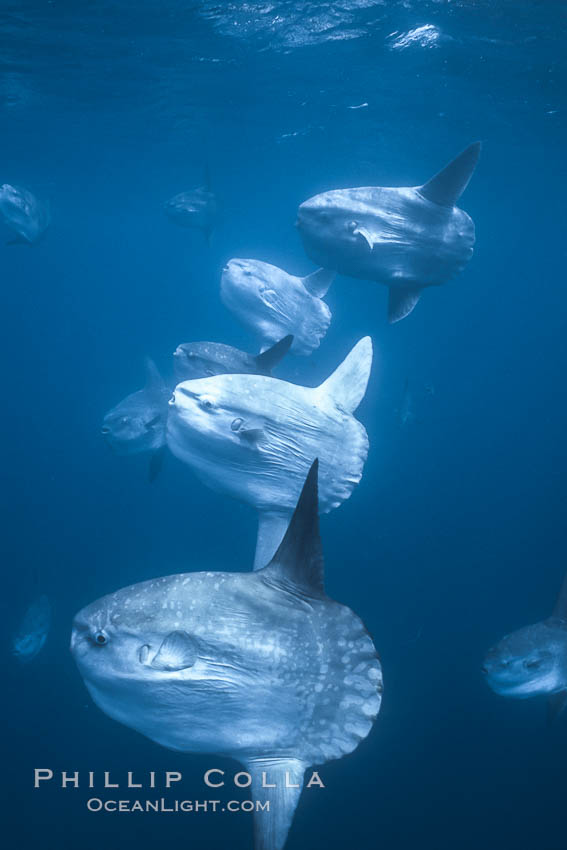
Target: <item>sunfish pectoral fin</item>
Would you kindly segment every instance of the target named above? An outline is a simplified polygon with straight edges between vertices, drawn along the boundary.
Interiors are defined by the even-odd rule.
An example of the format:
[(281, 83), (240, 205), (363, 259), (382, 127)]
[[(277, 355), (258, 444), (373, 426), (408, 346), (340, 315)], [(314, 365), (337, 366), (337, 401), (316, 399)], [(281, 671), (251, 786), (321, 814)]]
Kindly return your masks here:
[(262, 803), (262, 806), (256, 805), (254, 812), (254, 850), (283, 850), (302, 791), (306, 765), (301, 760), (289, 758), (267, 758), (265, 759), (251, 760), (245, 765), (252, 780), (250, 789), (253, 800)]
[(148, 473), (148, 480), (150, 484), (155, 482), (159, 475), (162, 469), (167, 449), (165, 445), (155, 451), (151, 456)]
[(457, 202), (469, 183), (479, 159), (481, 148), (481, 142), (475, 142), (470, 145), (445, 167), (426, 183), (418, 189), (419, 194), (426, 199), (442, 206), (453, 207)]
[(296, 507), (282, 541), (265, 571), (266, 576), (296, 588), (301, 592), (313, 597), (324, 598), (324, 565), (321, 540), (319, 530), (318, 469), (318, 460), (315, 459), (307, 476)]
[(250, 443), (256, 443), (263, 437), (264, 433), (263, 429), (258, 427), (247, 427), (246, 425), (238, 429), (238, 435), (245, 440)]
[(288, 352), (294, 340), (294, 336), (289, 334), (270, 347), (255, 357), (256, 365), (260, 373), (270, 374), (272, 370)]
[(363, 227), (357, 227), (352, 231), (354, 235), (361, 237), (367, 244), (369, 249), (372, 251), (374, 246), (374, 241), (371, 232), (367, 228)]
[(331, 395), (336, 405), (340, 407), (347, 412), (351, 413), (355, 411), (365, 394), (371, 370), (373, 354), (371, 337), (364, 337), (353, 348), (336, 370), (317, 388), (317, 392)]
[(551, 695), (548, 699), (548, 712), (547, 717), (549, 726), (552, 726), (564, 712), (567, 708), (567, 689)]
[(390, 287), (389, 291), (388, 306), (388, 321), (392, 324), (397, 322), (408, 316), (414, 309), (421, 295), (422, 287), (408, 287), (402, 288), (394, 287)]
[(336, 272), (329, 269), (322, 268), (301, 279), (304, 286), (310, 294), (316, 297), (321, 298), (325, 296), (329, 288), (336, 276)]
[(156, 670), (167, 671), (178, 671), (193, 666), (197, 657), (196, 645), (194, 641), (188, 633), (184, 631), (173, 631), (165, 637), (157, 653), (151, 662), (150, 666)]

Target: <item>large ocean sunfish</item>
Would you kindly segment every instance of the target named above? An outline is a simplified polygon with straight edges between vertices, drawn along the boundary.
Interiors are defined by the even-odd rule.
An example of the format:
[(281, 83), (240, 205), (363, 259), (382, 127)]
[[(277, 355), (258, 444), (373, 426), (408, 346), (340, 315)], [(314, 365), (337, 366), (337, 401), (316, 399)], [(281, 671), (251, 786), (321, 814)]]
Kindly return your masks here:
[(174, 353), (174, 367), (176, 378), (180, 381), (225, 374), (256, 374), (271, 375), (272, 369), (276, 366), (289, 350), (293, 342), (293, 335), (287, 335), (261, 354), (257, 355), (252, 355), (226, 344), (207, 342), (184, 343), (178, 346)]
[(127, 455), (145, 453), (151, 453), (149, 480), (154, 481), (160, 471), (164, 456), (166, 443), (165, 436), (170, 392), (151, 358), (146, 358), (146, 383), (143, 388), (127, 396), (105, 415), (101, 432), (104, 438), (117, 455)]
[(13, 655), (21, 661), (26, 662), (30, 661), (37, 656), (45, 644), (51, 625), (51, 606), (47, 596), (42, 595), (31, 603), (22, 620), (19, 627), (13, 637), (11, 647)]
[[(317, 470), (314, 462), (286, 535), (270, 564), (257, 573), (199, 572), (168, 576), (130, 586), (90, 604), (75, 617), (70, 648), (93, 701), (112, 718), (168, 748), (185, 753), (217, 754), (237, 759), (252, 777), (251, 792), (255, 800), (269, 801), (269, 811), (254, 812), (255, 850), (281, 850), (285, 844), (307, 768), (351, 753), (370, 732), (381, 705), (382, 671), (373, 643), (361, 620), (347, 607), (329, 599), (324, 592), (324, 568), (317, 512)], [(262, 773), (276, 787), (263, 787)]]
[(303, 278), (292, 275), (273, 265), (258, 260), (234, 258), (230, 260), (223, 270), (221, 281), (221, 299), (227, 308), (260, 339), (264, 348), (273, 344), (285, 334), (293, 334), (292, 354), (308, 355), (319, 346), (329, 327), (331, 320), (331, 312), (328, 306), (322, 299), (327, 292), (335, 276), (334, 272), (322, 268)]
[(405, 188), (367, 187), (327, 191), (300, 204), (297, 223), (307, 255), (317, 264), (355, 278), (377, 281), (389, 287), (388, 317), (390, 322), (400, 321), (413, 310), (424, 287), (442, 284), (461, 271), (472, 257), (475, 235), (474, 222), (456, 204), (469, 182), (479, 158), (481, 146), (479, 142), (472, 144), (435, 176), (422, 186)]
[(50, 207), (49, 203), (38, 200), (28, 189), (5, 184), (0, 187), (0, 212), (6, 224), (15, 231), (17, 235), (9, 244), (14, 244), (18, 243), (29, 244), (37, 242), (48, 227), (51, 219)]
[(549, 700), (550, 719), (555, 719), (567, 706), (567, 575), (552, 613), (548, 619), (522, 628), (506, 636), (488, 652), (482, 668), (489, 686), (500, 695), (522, 699), (545, 694)]
[(190, 466), (203, 482), (214, 489), (249, 503), (260, 513), (255, 569), (263, 567), (273, 555), (284, 534), (307, 472), (316, 455), (320, 461), (320, 510), (327, 513), (349, 497), (361, 477), (368, 450), (368, 439), (364, 427), (353, 415), (365, 393), (372, 363), (372, 342), (367, 337), (359, 341), (335, 372), (317, 388), (302, 387), (271, 377), (244, 375), (223, 375), (179, 383), (171, 400), (167, 430), (167, 443), (172, 453)]

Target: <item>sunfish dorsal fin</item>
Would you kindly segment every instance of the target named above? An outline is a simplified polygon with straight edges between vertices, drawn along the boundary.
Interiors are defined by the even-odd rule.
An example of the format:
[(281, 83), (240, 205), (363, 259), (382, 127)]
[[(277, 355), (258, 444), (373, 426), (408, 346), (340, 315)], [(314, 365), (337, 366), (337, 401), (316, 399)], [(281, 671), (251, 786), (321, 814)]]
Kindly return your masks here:
[(318, 479), (318, 459), (315, 459), (308, 474), (291, 520), (281, 543), (271, 561), (265, 569), (266, 574), (294, 585), (309, 596), (324, 597), (324, 565), (321, 540), (319, 530)]
[(481, 142), (475, 142), (470, 145), (445, 167), (421, 187), (417, 190), (425, 199), (442, 206), (453, 207), (457, 202), (469, 183), (480, 156)]
[(365, 394), (372, 364), (373, 352), (371, 338), (367, 336), (361, 339), (353, 348), (344, 360), (332, 374), (317, 388), (317, 392), (329, 394), (333, 399), (337, 406), (349, 413), (353, 413), (360, 403)]
[(563, 620), (567, 621), (567, 575), (566, 573), (553, 611), (553, 616)]
[(281, 339), (271, 347), (267, 349), (255, 357), (256, 363), (259, 370), (264, 373), (269, 374), (272, 370), (288, 352), (294, 340), (294, 336), (290, 334)]
[(303, 285), (311, 295), (320, 298), (324, 297), (336, 276), (336, 272), (329, 269), (322, 268), (309, 275), (302, 278)]
[(145, 389), (152, 391), (161, 391), (165, 387), (164, 382), (154, 361), (150, 357), (146, 357), (145, 360), (146, 382)]
[(306, 765), (299, 760), (290, 758), (268, 758), (270, 759), (252, 760), (247, 764), (247, 769), (252, 779), (251, 788), (252, 799), (264, 803), (268, 801), (270, 806), (260, 812), (256, 806), (254, 813), (254, 850), (283, 850), (302, 790)]

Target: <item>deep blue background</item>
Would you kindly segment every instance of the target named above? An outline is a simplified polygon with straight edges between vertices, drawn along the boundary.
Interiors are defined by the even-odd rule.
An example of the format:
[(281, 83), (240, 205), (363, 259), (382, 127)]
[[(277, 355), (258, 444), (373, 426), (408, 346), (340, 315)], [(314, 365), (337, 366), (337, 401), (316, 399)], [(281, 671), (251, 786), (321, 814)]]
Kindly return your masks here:
[[(371, 447), (362, 482), (346, 504), (322, 520), (329, 594), (354, 608), (372, 632), (384, 666), (385, 692), (382, 710), (370, 738), (350, 757), (321, 768), (328, 789), (303, 794), (288, 848), (326, 847), (537, 850), (565, 849), (566, 729), (546, 730), (544, 703), (505, 701), (489, 692), (478, 673), (483, 653), (502, 633), (549, 615), (565, 568), (566, 307), (565, 281), (566, 7), (560, 2), (303, 3), (240, 3), (10, 1), (3, 4), (0, 182), (21, 183), (53, 201), (53, 223), (43, 242), (30, 248), (0, 246), (3, 390), (2, 596), (3, 734), (8, 746), (10, 800), (2, 829), (16, 829), (19, 846), (57, 848), (250, 847), (250, 816), (94, 816), (85, 811), (86, 790), (31, 789), (33, 767), (123, 771), (179, 769), (186, 775), (185, 797), (206, 798), (200, 775), (212, 762), (169, 753), (106, 717), (92, 705), (67, 650), (72, 615), (85, 604), (128, 583), (185, 569), (249, 569), (255, 545), (254, 512), (208, 490), (171, 456), (158, 483), (147, 485), (145, 459), (112, 457), (98, 434), (104, 412), (143, 383), (143, 356), (152, 355), (166, 375), (174, 348), (182, 341), (211, 339), (253, 350), (255, 343), (219, 303), (220, 268), (232, 256), (258, 257), (300, 274), (312, 271), (293, 226), (297, 204), (321, 189), (356, 185), (413, 185), (423, 182), (473, 139), (485, 142), (481, 162), (461, 204), (477, 222), (477, 250), (465, 273), (449, 285), (426, 292), (412, 317), (390, 328), (385, 321), (385, 287), (339, 278), (328, 295), (334, 322), (318, 353), (282, 363), (278, 375), (312, 386), (327, 376), (361, 335), (372, 334), (376, 354), (369, 391), (357, 414), (368, 430)], [(223, 212), (211, 243), (168, 222), (159, 208), (171, 195), (199, 184), (207, 160)], [(50, 595), (54, 625), (44, 652), (27, 667), (9, 657), (9, 637), (38, 589)], [(439, 29), (437, 46), (391, 50), (391, 35), (430, 23)], [(396, 413), (408, 378), (416, 421), (400, 429)]]

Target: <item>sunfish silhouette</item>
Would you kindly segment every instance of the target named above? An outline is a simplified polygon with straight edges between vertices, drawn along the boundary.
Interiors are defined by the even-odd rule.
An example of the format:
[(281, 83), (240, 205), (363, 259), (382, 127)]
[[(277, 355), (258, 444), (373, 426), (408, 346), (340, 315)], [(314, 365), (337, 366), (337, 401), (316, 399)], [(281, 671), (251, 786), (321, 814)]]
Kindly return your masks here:
[(219, 343), (205, 342), (186, 343), (179, 345), (174, 353), (174, 367), (176, 378), (181, 381), (224, 374), (254, 374), (271, 375), (271, 370), (276, 366), (289, 350), (293, 342), (293, 335), (288, 335), (259, 355), (252, 355), (231, 346)]
[(302, 387), (271, 377), (244, 375), (223, 375), (179, 383), (171, 400), (167, 431), (167, 443), (172, 453), (190, 466), (206, 485), (253, 505), (260, 515), (255, 568), (263, 567), (273, 555), (283, 536), (306, 474), (314, 458), (320, 459), (320, 510), (327, 513), (348, 498), (361, 477), (368, 450), (368, 439), (364, 426), (352, 416), (365, 393), (372, 363), (372, 342), (367, 336), (359, 342), (332, 375), (317, 388)]
[(468, 184), (478, 160), (481, 146), (478, 142), (471, 145), (423, 186), (412, 188), (367, 187), (329, 191), (313, 197), (299, 206), (297, 223), (307, 255), (316, 263), (351, 277), (377, 281), (389, 287), (388, 317), (390, 322), (400, 321), (413, 310), (424, 287), (442, 284), (461, 271), (472, 256), (475, 239), (474, 223), (464, 211), (455, 206)]
[(208, 168), (205, 168), (205, 181), (203, 186), (179, 193), (164, 204), (164, 211), (167, 217), (174, 223), (182, 227), (202, 230), (208, 242), (214, 228), (218, 211), (218, 205), (216, 197), (211, 188), (211, 183)]
[(26, 612), (18, 629), (12, 638), (12, 652), (21, 662), (28, 662), (37, 656), (45, 644), (51, 626), (51, 606), (47, 595), (42, 595), (32, 602)]
[(567, 575), (552, 613), (548, 619), (520, 629), (506, 636), (488, 652), (482, 669), (489, 687), (500, 695), (522, 699), (540, 695), (547, 695), (549, 699), (549, 711), (551, 721), (567, 707)]
[(101, 432), (106, 441), (117, 454), (125, 455), (151, 452), (149, 479), (152, 483), (160, 472), (165, 452), (165, 434), (170, 392), (151, 358), (146, 358), (146, 384), (144, 388), (129, 395), (105, 415)]
[(49, 203), (40, 201), (27, 189), (4, 184), (0, 188), (0, 211), (7, 225), (17, 232), (17, 237), (7, 244), (30, 244), (38, 241), (47, 228), (51, 219)]
[[(164, 577), (127, 587), (86, 607), (75, 618), (70, 648), (93, 701), (111, 717), (164, 746), (180, 752), (222, 754), (243, 764), (252, 777), (251, 791), (255, 800), (270, 800), (270, 810), (254, 813), (255, 850), (280, 850), (284, 846), (307, 767), (350, 754), (369, 733), (380, 708), (383, 676), (375, 648), (361, 620), (348, 608), (328, 598), (324, 590), (322, 553), (317, 510), (317, 463), (313, 464), (283, 543), (268, 566), (256, 573), (198, 572)], [(262, 788), (262, 772), (277, 788)]]
[(227, 308), (262, 341), (264, 347), (270, 346), (285, 334), (293, 334), (294, 340), (291, 349), (293, 354), (307, 355), (317, 348), (327, 331), (331, 321), (331, 312), (327, 304), (321, 300), (328, 290), (335, 276), (334, 272), (321, 269), (303, 278), (294, 276), (273, 265), (257, 260), (236, 258), (229, 261), (223, 270), (221, 281), (221, 299)]

